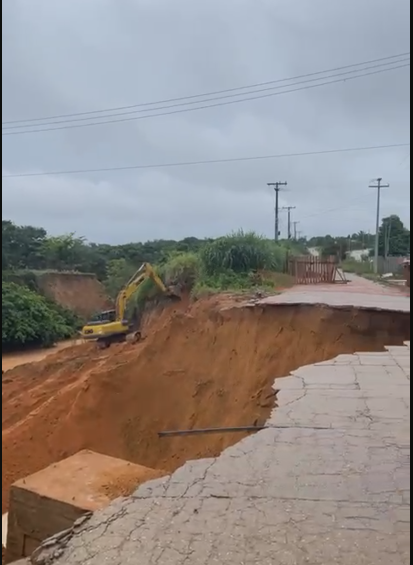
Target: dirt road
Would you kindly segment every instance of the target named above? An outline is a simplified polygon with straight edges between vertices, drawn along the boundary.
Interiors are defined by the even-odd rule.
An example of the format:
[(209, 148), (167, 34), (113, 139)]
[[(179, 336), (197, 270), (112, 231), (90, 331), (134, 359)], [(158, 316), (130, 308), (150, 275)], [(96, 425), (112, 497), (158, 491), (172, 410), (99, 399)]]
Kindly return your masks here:
[(68, 340), (63, 342), (62, 342), (51, 348), (27, 351), (2, 355), (2, 370), (5, 371), (12, 369), (20, 365), (40, 361), (44, 359), (48, 356), (62, 350), (72, 346), (76, 344), (76, 341), (72, 340)]

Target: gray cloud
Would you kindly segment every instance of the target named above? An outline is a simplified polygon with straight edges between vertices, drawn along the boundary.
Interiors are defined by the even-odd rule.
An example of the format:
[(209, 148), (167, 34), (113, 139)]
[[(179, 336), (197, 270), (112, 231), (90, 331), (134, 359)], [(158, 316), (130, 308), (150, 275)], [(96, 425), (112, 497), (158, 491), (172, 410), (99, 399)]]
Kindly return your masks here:
[[(211, 0), (207, 2), (156, 0), (15, 0), (3, 3), (3, 121), (100, 109), (212, 91), (307, 73), (407, 51), (410, 39), (408, 0), (349, 0), (345, 3), (334, 0)], [(288, 179), (290, 190), (282, 195), (283, 204), (297, 205), (296, 216), (307, 235), (328, 231), (344, 233), (374, 227), (374, 192), (368, 189), (370, 178), (381, 175), (392, 185), (383, 198), (383, 213), (398, 213), (410, 224), (409, 197), (410, 172), (407, 148), (368, 152), (167, 169), (27, 178), (3, 179), (3, 217), (22, 223), (42, 225), (54, 233), (75, 231), (93, 240), (115, 242), (153, 238), (215, 235), (242, 227), (272, 235), (273, 217), (273, 196), (265, 184), (269, 181)], [(409, 141), (410, 93), (409, 68), (356, 80), (225, 107), (97, 127), (3, 137), (3, 174), (187, 161), (268, 154), (290, 153)]]

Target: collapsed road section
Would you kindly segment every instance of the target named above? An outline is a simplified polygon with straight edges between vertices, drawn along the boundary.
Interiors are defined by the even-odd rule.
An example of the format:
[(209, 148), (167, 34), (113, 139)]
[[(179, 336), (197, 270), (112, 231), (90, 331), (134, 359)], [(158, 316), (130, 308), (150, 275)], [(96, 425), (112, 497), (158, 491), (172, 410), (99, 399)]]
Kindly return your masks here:
[(205, 435), (164, 439), (158, 437), (159, 431), (200, 428), (263, 425), (275, 405), (274, 380), (303, 365), (330, 359), (339, 354), (357, 351), (381, 351), (386, 344), (400, 344), (410, 336), (410, 312), (394, 312), (293, 304), (257, 304), (252, 306), (224, 303), (218, 298), (196, 302), (184, 310), (166, 311), (153, 322), (146, 339), (138, 345), (121, 344), (106, 352), (98, 352), (91, 344), (69, 348), (38, 363), (19, 367), (3, 375), (2, 416), (2, 469), (3, 513), (7, 511), (10, 486), (16, 481), (85, 449), (126, 460), (151, 469), (172, 472), (189, 460), (215, 456), (244, 437), (241, 433)]

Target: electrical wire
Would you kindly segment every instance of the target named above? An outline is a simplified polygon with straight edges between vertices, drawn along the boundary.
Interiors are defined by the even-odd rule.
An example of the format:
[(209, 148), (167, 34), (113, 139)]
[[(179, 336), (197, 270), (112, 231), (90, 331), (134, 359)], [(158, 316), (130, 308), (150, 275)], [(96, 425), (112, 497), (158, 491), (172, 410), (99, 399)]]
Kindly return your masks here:
[(300, 223), (308, 219), (319, 216), (324, 214), (328, 214), (336, 212), (354, 207), (358, 203), (366, 200), (371, 195), (365, 195), (361, 197), (358, 197), (350, 202), (345, 204), (341, 206), (328, 209), (321, 210), (319, 211), (303, 217), (300, 219)]
[[(199, 101), (191, 101), (189, 102), (183, 102), (156, 108), (145, 109), (105, 115), (104, 118), (116, 117), (140, 113), (163, 110), (185, 106), (189, 106), (199, 104)], [(385, 66), (388, 68), (382, 69), (385, 70), (392, 70), (393, 67), (387, 67), (390, 63), (384, 63), (358, 70), (352, 70), (322, 78), (334, 78), (349, 75), (354, 75), (355, 72), (359, 72), (371, 70)], [(64, 120), (47, 122), (39, 125), (43, 126), (64, 124), (74, 122), (82, 122), (89, 121), (93, 118), (87, 117)], [(202, 103), (227, 99), (245, 95), (245, 93), (238, 93), (202, 100)], [(264, 92), (286, 88), (286, 86), (275, 86), (249, 92), (248, 94), (258, 94)], [(298, 86), (302, 84), (307, 84), (320, 81), (319, 77), (318, 78), (309, 79), (289, 85), (287, 86)], [(14, 130), (37, 126), (17, 125), (5, 127), (8, 130)], [(397, 63), (405, 63), (410, 61), (410, 57), (399, 61)]]
[[(247, 90), (264, 86), (286, 82), (290, 82), (305, 78), (307, 78), (349, 69), (353, 67), (357, 67), (389, 61), (385, 64), (398, 63), (395, 59), (410, 57), (410, 52), (407, 52), (399, 54), (375, 59), (315, 72), (303, 74), (288, 78), (279, 79), (237, 87), (187, 96), (183, 97), (172, 98), (151, 102), (109, 108), (105, 109), (67, 114), (56, 115), (40, 118), (34, 118), (6, 121), (2, 122), (2, 126), (10, 124), (15, 124), (42, 121), (47, 121), (64, 118), (68, 118), (111, 112), (115, 112), (123, 110), (129, 110), (140, 107), (155, 106), (188, 100), (230, 93), (240, 90)], [(26, 125), (21, 127), (30, 127)]]
[(89, 169), (67, 170), (31, 173), (21, 173), (2, 175), (2, 178), (11, 178), (34, 177), (80, 174), (87, 174), (105, 172), (112, 172), (133, 170), (152, 169), (170, 168), (179, 167), (207, 165), (243, 162), (308, 156), (329, 155), (344, 153), (369, 151), (376, 150), (410, 147), (410, 143), (400, 143), (398, 144), (391, 144), (360, 147), (344, 148), (340, 148), (327, 150), (291, 153), (258, 156), (244, 157), (238, 157), (222, 159), (195, 161), (156, 164), (136, 165)]
[(188, 108), (147, 115), (130, 117), (114, 120), (108, 120), (83, 124), (66, 125), (50, 128), (43, 128), (31, 130), (1, 132), (3, 136), (18, 135), (70, 129), (74, 129), (86, 127), (133, 121), (190, 112), (219, 107), (255, 100), (262, 99), (295, 92), (312, 89), (327, 85), (334, 84), (340, 82), (353, 80), (390, 71), (410, 67), (410, 62), (405, 64), (377, 70), (355, 76), (351, 76), (334, 80), (278, 92), (245, 98), (238, 100), (234, 100), (205, 105), (194, 108)]

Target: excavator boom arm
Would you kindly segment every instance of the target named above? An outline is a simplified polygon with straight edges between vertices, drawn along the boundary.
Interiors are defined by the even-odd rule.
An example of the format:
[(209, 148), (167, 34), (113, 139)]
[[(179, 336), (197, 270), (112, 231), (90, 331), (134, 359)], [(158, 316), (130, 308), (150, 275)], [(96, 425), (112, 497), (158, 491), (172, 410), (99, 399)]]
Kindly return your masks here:
[(116, 319), (120, 321), (124, 320), (127, 304), (129, 299), (136, 291), (146, 279), (151, 278), (155, 283), (163, 292), (167, 292), (166, 286), (149, 263), (144, 263), (133, 276), (129, 281), (126, 286), (122, 289), (118, 295), (116, 303)]

